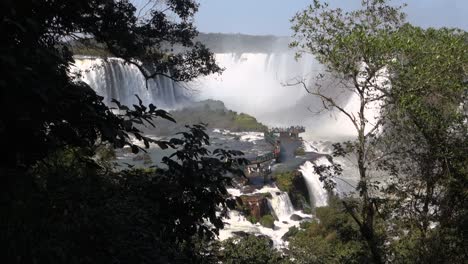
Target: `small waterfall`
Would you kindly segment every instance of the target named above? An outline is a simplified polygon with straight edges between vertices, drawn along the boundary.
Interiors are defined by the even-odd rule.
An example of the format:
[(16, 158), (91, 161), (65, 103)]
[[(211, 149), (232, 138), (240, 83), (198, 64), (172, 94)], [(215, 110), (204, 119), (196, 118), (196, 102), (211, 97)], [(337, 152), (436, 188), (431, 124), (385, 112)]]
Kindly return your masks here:
[(272, 198), (269, 202), (272, 209), (280, 221), (281, 220), (289, 220), (289, 217), (294, 213), (294, 209), (290, 199), (288, 193), (284, 192), (269, 192), (272, 194)]
[[(304, 214), (300, 211), (294, 211), (291, 201), (287, 193), (283, 192), (273, 185), (269, 185), (255, 191), (250, 194), (263, 194), (267, 193), (271, 194), (271, 198), (268, 198), (269, 206), (278, 218), (278, 220), (274, 222), (275, 226), (273, 229), (264, 227), (259, 223), (253, 224), (246, 219), (242, 214), (234, 210), (229, 211), (229, 217), (224, 220), (225, 224), (226, 224), (224, 229), (220, 230), (219, 238), (223, 240), (233, 236), (239, 232), (246, 232), (252, 234), (259, 234), (267, 236), (272, 239), (274, 247), (279, 248), (283, 248), (287, 247), (288, 242), (282, 239), (285, 233), (293, 226), (299, 227), (301, 221), (295, 221), (290, 219), (291, 215), (295, 214), (302, 217), (306, 217), (310, 219), (311, 215)], [(228, 191), (232, 196), (239, 196), (243, 194), (237, 189), (230, 188)]]
[(319, 179), (319, 175), (315, 174), (314, 165), (326, 165), (330, 164), (328, 160), (324, 157), (318, 159), (313, 162), (307, 161), (301, 166), (299, 171), (301, 172), (306, 182), (309, 195), (314, 207), (320, 207), (328, 205), (328, 192), (325, 190), (324, 185)]
[(177, 83), (166, 77), (158, 76), (154, 79), (148, 80), (148, 88), (146, 82), (142, 74), (136, 66), (129, 64), (125, 64), (123, 60), (118, 58), (109, 58), (105, 59), (94, 57), (85, 57), (77, 56), (75, 59), (75, 65), (71, 71), (79, 74), (79, 80), (83, 81), (90, 85), (99, 95), (103, 96), (106, 104), (111, 105), (111, 99), (118, 99), (121, 103), (129, 106), (138, 102), (135, 96), (136, 93), (146, 105), (152, 103), (159, 107), (166, 108), (173, 108), (185, 100), (183, 84)]

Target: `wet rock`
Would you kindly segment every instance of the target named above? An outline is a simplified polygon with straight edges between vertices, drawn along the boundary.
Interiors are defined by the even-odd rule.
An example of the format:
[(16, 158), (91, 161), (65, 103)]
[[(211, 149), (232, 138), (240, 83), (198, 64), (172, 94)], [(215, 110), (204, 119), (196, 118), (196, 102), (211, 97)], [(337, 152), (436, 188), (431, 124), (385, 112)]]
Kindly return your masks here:
[(255, 191), (256, 191), (256, 190), (255, 186), (249, 185), (245, 186), (244, 186), (241, 191), (241, 192), (246, 194), (251, 193)]
[(271, 213), (269, 208), (267, 199), (264, 195), (260, 194), (255, 194), (253, 195), (244, 195), (240, 196), (240, 198), (242, 202), (243, 207), (248, 211), (249, 216), (250, 216), (258, 220), (260, 220), (262, 217)]
[(269, 228), (274, 229), (275, 227), (274, 221), (275, 221), (273, 216), (271, 215), (266, 215), (262, 217), (259, 222), (260, 222), (261, 225), (267, 228)]
[(249, 236), (249, 233), (248, 233), (244, 231), (236, 231), (231, 233), (233, 234), (233, 235), (238, 237), (242, 237), (241, 238)]
[(233, 180), (233, 184), (236, 188), (240, 188), (245, 186), (249, 183), (249, 179), (246, 177), (234, 177)]
[(296, 214), (292, 214), (294, 215), (291, 215), (290, 219), (294, 221), (300, 221), (304, 219), (300, 216)]

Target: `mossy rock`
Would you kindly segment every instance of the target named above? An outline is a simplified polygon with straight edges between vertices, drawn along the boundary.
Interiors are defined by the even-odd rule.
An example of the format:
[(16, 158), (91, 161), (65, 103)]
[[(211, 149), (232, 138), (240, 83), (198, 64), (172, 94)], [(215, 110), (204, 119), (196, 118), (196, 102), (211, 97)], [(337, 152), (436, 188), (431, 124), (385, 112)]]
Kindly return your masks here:
[(269, 193), (260, 193), (263, 197), (267, 198), (272, 199), (272, 197), (271, 193), (267, 192)]
[(276, 182), (277, 187), (282, 191), (285, 192), (289, 192), (293, 189), (294, 185), (293, 184), (294, 173), (293, 171), (290, 171), (286, 172), (276, 173), (273, 177), (273, 178)]
[(263, 216), (260, 220), (260, 224), (265, 227), (273, 229), (275, 227), (274, 222), (274, 217), (271, 215), (267, 215)]
[(296, 156), (304, 156), (306, 153), (303, 147), (300, 147), (296, 149), (294, 153)]
[(245, 218), (248, 220), (248, 221), (254, 224), (258, 223), (259, 222), (257, 218), (255, 216), (249, 215)]
[(297, 171), (287, 171), (285, 172), (277, 173), (272, 177), (276, 182), (277, 187), (283, 192), (287, 192), (295, 209), (298, 210), (306, 210), (308, 214), (311, 212), (311, 208), (309, 198), (309, 196), (306, 183), (301, 173)]

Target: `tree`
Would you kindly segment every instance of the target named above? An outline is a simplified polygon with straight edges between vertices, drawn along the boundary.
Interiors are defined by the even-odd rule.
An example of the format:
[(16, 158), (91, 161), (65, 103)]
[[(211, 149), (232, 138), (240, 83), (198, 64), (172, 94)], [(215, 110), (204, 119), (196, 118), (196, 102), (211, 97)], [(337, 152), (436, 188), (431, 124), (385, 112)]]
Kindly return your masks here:
[[(11, 168), (27, 167), (45, 156), (50, 151), (65, 144), (91, 146), (99, 139), (110, 142), (117, 147), (130, 144), (125, 137), (126, 133), (138, 133), (132, 124), (141, 122), (140, 118), (147, 109), (138, 108), (131, 118), (125, 122), (102, 104), (102, 99), (93, 92), (87, 85), (75, 82), (69, 71), (69, 67), (74, 61), (68, 45), (71, 40), (91, 37), (105, 48), (111, 55), (123, 58), (127, 62), (137, 65), (146, 78), (154, 77), (159, 74), (166, 75), (175, 80), (187, 81), (199, 76), (221, 71), (212, 54), (202, 45), (191, 40), (198, 34), (192, 23), (192, 17), (199, 7), (194, 0), (175, 0), (165, 1), (161, 11), (155, 7), (148, 10), (147, 15), (139, 17), (133, 4), (128, 1), (113, 1), (95, 0), (74, 2), (58, 0), (44, 2), (38, 1), (19, 2), (7, 0), (2, 2), (1, 7), (5, 23), (1, 24), (0, 31), (7, 39), (1, 43), (1, 56), (3, 75), (1, 86), (1, 115), (0, 136), (2, 140), (2, 149), (9, 149), (8, 155), (2, 156), (1, 163), (2, 174), (15, 174)], [(152, 107), (148, 113), (154, 117), (168, 116)], [(175, 44), (185, 48), (180, 52), (173, 52)]]
[[(366, 248), (365, 242), (360, 239), (359, 227), (345, 209), (342, 202), (337, 196), (330, 199), (330, 205), (325, 207), (320, 207), (316, 209), (316, 219), (311, 222), (305, 222), (301, 224), (300, 229), (296, 231), (288, 238), (289, 242), (289, 249), (288, 254), (289, 258), (293, 259), (292, 263), (353, 263), (368, 263), (372, 260), (371, 256)], [(348, 200), (347, 203), (352, 203), (352, 200)]]
[(462, 226), (466, 225), (467, 212), (465, 195), (468, 182), (466, 148), (468, 138), (467, 113), (465, 108), (467, 88), (466, 78), (468, 62), (466, 32), (454, 29), (424, 29), (407, 25), (400, 29), (393, 42), (398, 51), (398, 59), (390, 64), (392, 88), (387, 97), (385, 110), (386, 126), (379, 138), (379, 148), (385, 149), (385, 155), (378, 164), (393, 176), (386, 189), (396, 224), (392, 228), (396, 233), (398, 243), (397, 257), (419, 263), (438, 262), (463, 262), (467, 255), (463, 245), (466, 241)]
[[(190, 240), (195, 234), (211, 238), (223, 224), (215, 209), (226, 209), (226, 184), (230, 182), (225, 173), (235, 172), (236, 156), (241, 153), (222, 150), (210, 152), (204, 147), (210, 143), (203, 126), (188, 127), (177, 138), (167, 141), (155, 140), (145, 137), (139, 129), (141, 125), (155, 126), (154, 118), (173, 120), (169, 114), (153, 105), (145, 106), (136, 95), (136, 104), (129, 108), (114, 100), (118, 112), (104, 104), (103, 99), (86, 84), (76, 80), (69, 70), (74, 61), (70, 48), (73, 40), (83, 44), (90, 38), (104, 48), (108, 54), (119, 57), (138, 67), (146, 78), (165, 75), (177, 81), (188, 81), (198, 76), (220, 72), (213, 55), (202, 45), (191, 40), (197, 35), (192, 18), (198, 7), (194, 0), (149, 1), (150, 7), (146, 15), (140, 16), (131, 2), (106, 0), (72, 1), (57, 0), (47, 1), (15, 1), (7, 0), (0, 3), (1, 24), (0, 33), (6, 38), (0, 44), (0, 56), (2, 75), (0, 82), (0, 176), (2, 180), (0, 192), (0, 238), (2, 259), (10, 263), (92, 263), (175, 262), (179, 259), (194, 259)], [(115, 148), (129, 147), (135, 154), (142, 149), (130, 141), (131, 136), (143, 141), (147, 148), (151, 142), (163, 148), (175, 148), (175, 154), (164, 159), (165, 167), (145, 171), (130, 169), (121, 172), (102, 165), (94, 154), (103, 144)]]
[(258, 237), (254, 235), (247, 235), (246, 237), (238, 238), (230, 238), (220, 244), (223, 248), (220, 252), (220, 260), (224, 263), (228, 264), (245, 263), (260, 263), (273, 264), (286, 263), (281, 256), (281, 255), (276, 249), (272, 248), (272, 242), (268, 238), (262, 237)]
[[(326, 74), (320, 74), (316, 85), (312, 87), (304, 81), (298, 80), (310, 94), (320, 98), (325, 110), (335, 110), (347, 118), (355, 130), (357, 136), (355, 142), (349, 143), (344, 148), (339, 143), (333, 155), (344, 155), (355, 154), (359, 175), (359, 182), (356, 188), (360, 197), (360, 205), (357, 209), (342, 201), (345, 207), (359, 227), (362, 236), (367, 242), (369, 248), (372, 253), (374, 263), (384, 263), (384, 255), (381, 250), (382, 241), (376, 236), (374, 227), (379, 199), (375, 195), (374, 189), (377, 185), (372, 178), (371, 165), (371, 160), (374, 153), (370, 142), (382, 124), (381, 119), (375, 117), (374, 109), (378, 108), (388, 89), (387, 65), (393, 57), (393, 51), (389, 37), (400, 28), (404, 21), (404, 14), (400, 12), (401, 7), (392, 7), (383, 0), (362, 0), (362, 9), (350, 12), (344, 12), (340, 9), (330, 9), (327, 3), (323, 4), (317, 1), (304, 11), (298, 13), (292, 20), (295, 40), (290, 46), (297, 48), (299, 57), (305, 53), (312, 53), (320, 63), (324, 65)], [(337, 98), (327, 91), (328, 86), (321, 85), (326, 77), (337, 81), (336, 88), (342, 90), (338, 94), (346, 94), (357, 97), (359, 104), (356, 109), (349, 109)], [(334, 176), (328, 169), (334, 169), (339, 173), (340, 169), (334, 166), (317, 168), (318, 172), (322, 174), (329, 186), (333, 185), (328, 176)]]

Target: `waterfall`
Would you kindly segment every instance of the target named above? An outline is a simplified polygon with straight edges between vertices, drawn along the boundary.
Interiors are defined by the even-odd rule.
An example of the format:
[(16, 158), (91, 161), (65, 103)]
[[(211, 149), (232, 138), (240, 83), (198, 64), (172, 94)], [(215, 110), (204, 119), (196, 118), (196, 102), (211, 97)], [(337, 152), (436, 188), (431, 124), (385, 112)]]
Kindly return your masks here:
[(102, 95), (107, 105), (114, 98), (127, 105), (135, 104), (137, 101), (134, 95), (138, 94), (145, 104), (151, 103), (164, 108), (172, 108), (191, 99), (195, 100), (214, 99), (223, 101), (227, 108), (240, 112), (248, 113), (257, 117), (268, 115), (270, 123), (274, 122), (277, 111), (281, 111), (296, 106), (298, 101), (307, 94), (301, 85), (285, 86), (284, 84), (295, 82), (299, 79), (313, 77), (321, 66), (311, 56), (295, 61), (293, 52), (280, 52), (276, 53), (219, 53), (215, 54), (216, 61), (224, 70), (222, 74), (212, 74), (208, 76), (200, 77), (188, 83), (177, 83), (163, 76), (158, 76), (154, 79), (148, 81), (148, 89), (146, 87), (144, 78), (136, 66), (124, 63), (123, 59), (115, 58), (103, 58), (84, 56), (76, 56), (72, 72), (80, 72), (79, 79), (89, 84), (98, 94)]
[(146, 84), (144, 77), (136, 66), (129, 64), (125, 64), (122, 59), (114, 58), (109, 58), (105, 59), (94, 57), (87, 57), (77, 56), (75, 59), (75, 65), (71, 70), (78, 75), (79, 80), (83, 81), (90, 85), (99, 95), (103, 96), (106, 104), (111, 105), (111, 100), (116, 99), (126, 105), (131, 105), (137, 103), (136, 94), (142, 99), (143, 103), (147, 105), (152, 103), (159, 107), (166, 108), (173, 108), (178, 104), (186, 100), (184, 92), (183, 84), (177, 83), (166, 77), (158, 76), (154, 79), (148, 80), (148, 88)]
[[(177, 83), (163, 76), (158, 76), (154, 79), (148, 81), (148, 89), (142, 75), (136, 66), (129, 64), (125, 64), (123, 60), (116, 58), (100, 58), (79, 56), (75, 57), (75, 66), (72, 71), (81, 73), (79, 79), (87, 83), (99, 94), (103, 96), (107, 105), (114, 98), (127, 105), (131, 105), (137, 102), (134, 94), (138, 94), (145, 104), (152, 103), (159, 107), (166, 109), (172, 109), (182, 105), (190, 100), (200, 100), (209, 99), (222, 100), (228, 108), (238, 112), (243, 112), (255, 116), (259, 121), (271, 126), (295, 125), (299, 123), (306, 126), (308, 130), (317, 135), (330, 136), (337, 134), (353, 135), (354, 131), (352, 124), (337, 112), (335, 120), (330, 120), (329, 115), (312, 116), (308, 107), (317, 108), (322, 106), (319, 99), (309, 96), (302, 85), (290, 86), (286, 85), (302, 80), (311, 87), (315, 76), (322, 71), (322, 66), (311, 56), (305, 56), (299, 60), (295, 60), (292, 52), (282, 52), (267, 53), (219, 53), (215, 54), (216, 61), (224, 70), (222, 74), (214, 74), (200, 77), (188, 83)], [(359, 101), (355, 94), (342, 93), (341, 88), (331, 84), (327, 90), (331, 96), (336, 97), (349, 109), (354, 109)]]
[(324, 185), (319, 179), (319, 175), (315, 173), (314, 169), (314, 165), (328, 165), (331, 163), (325, 157), (321, 157), (313, 162), (307, 161), (301, 166), (299, 171), (301, 172), (306, 182), (309, 195), (314, 207), (320, 207), (328, 205), (328, 192), (325, 190)]
[[(298, 79), (310, 77), (318, 72), (320, 66), (312, 56), (296, 61), (292, 52), (279, 52), (277, 53), (222, 53), (216, 54), (216, 59), (219, 65), (225, 69), (222, 75), (212, 75), (198, 79), (194, 86), (199, 92), (198, 97), (201, 99), (215, 99), (222, 100), (228, 108), (236, 111), (248, 113), (262, 119), (262, 116), (269, 113), (273, 113), (279, 110), (294, 107), (300, 99), (304, 97), (307, 93), (303, 87), (299, 85), (293, 86), (286, 86), (283, 84), (297, 82)], [(275, 121), (272, 117), (269, 121), (273, 122)]]
[[(264, 186), (260, 189), (255, 190), (252, 194), (260, 194), (270, 193), (272, 198), (268, 198), (268, 200), (270, 207), (274, 213), (278, 218), (278, 220), (274, 222), (275, 227), (273, 229), (264, 227), (259, 223), (253, 224), (246, 219), (242, 214), (234, 210), (228, 212), (229, 217), (224, 221), (226, 225), (220, 232), (219, 237), (222, 240), (232, 237), (236, 232), (246, 232), (252, 234), (259, 234), (267, 236), (272, 239), (274, 247), (279, 248), (287, 247), (288, 242), (283, 240), (283, 236), (293, 226), (298, 227), (301, 222), (292, 220), (289, 218), (294, 214), (305, 218), (306, 217), (310, 219), (311, 215), (304, 214), (300, 211), (294, 211), (291, 201), (287, 193), (283, 192), (273, 185)], [(239, 196), (243, 194), (237, 189), (230, 188), (228, 191), (232, 196)]]
[(294, 209), (290, 199), (288, 193), (284, 192), (269, 192), (272, 194), (272, 198), (269, 202), (272, 209), (280, 221), (281, 220), (288, 220), (289, 222), (289, 217), (294, 213)]

